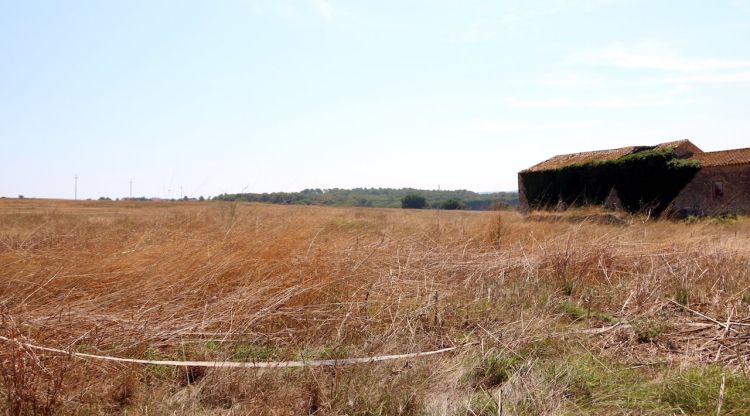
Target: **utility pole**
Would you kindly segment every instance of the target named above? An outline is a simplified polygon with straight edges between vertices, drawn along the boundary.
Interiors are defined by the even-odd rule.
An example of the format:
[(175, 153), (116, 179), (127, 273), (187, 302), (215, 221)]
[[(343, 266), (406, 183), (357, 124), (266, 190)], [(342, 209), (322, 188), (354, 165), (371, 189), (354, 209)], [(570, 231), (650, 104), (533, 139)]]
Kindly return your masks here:
[(131, 200), (133, 196), (132, 195), (132, 186), (133, 182), (131, 177), (129, 184), (130, 186), (130, 190), (129, 195)]
[(183, 187), (181, 184), (180, 189), (180, 199), (183, 199), (184, 194), (183, 191)]
[(74, 200), (77, 200), (77, 184), (78, 178), (77, 174), (75, 174), (74, 179)]

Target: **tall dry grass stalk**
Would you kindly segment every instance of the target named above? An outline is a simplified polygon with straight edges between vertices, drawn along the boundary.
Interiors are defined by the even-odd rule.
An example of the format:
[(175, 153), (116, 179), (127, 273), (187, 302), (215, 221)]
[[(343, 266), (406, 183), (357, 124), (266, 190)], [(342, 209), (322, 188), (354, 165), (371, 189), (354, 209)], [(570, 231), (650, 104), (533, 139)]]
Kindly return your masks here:
[(477, 341), (477, 345), (451, 355), (371, 365), (294, 370), (206, 370), (93, 362), (43, 354), (6, 341), (2, 349), (4, 410), (17, 414), (36, 413), (219, 414), (508, 414), (616, 413), (621, 408), (652, 414), (717, 408), (711, 385), (706, 386), (706, 403), (692, 403), (668, 386), (689, 386), (690, 371), (700, 371), (707, 381), (714, 366), (737, 376), (727, 379), (722, 407), (727, 414), (750, 405), (735, 397), (745, 393), (750, 323), (750, 220), (709, 220), (693, 223), (658, 222), (591, 212), (523, 217), (515, 213), (441, 212), (421, 211), (280, 206), (219, 203), (150, 203), (0, 200), (0, 303), (3, 309), (2, 335), (15, 340), (75, 351), (132, 358), (265, 361), (352, 357), (429, 350)]

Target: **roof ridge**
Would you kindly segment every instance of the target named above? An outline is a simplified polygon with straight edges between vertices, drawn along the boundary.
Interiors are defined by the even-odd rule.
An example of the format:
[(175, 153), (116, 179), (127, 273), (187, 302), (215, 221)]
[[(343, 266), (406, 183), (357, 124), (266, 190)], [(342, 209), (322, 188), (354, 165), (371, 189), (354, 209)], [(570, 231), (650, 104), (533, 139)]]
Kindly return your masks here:
[(660, 146), (676, 144), (680, 144), (688, 142), (690, 142), (690, 140), (688, 139), (677, 139), (679, 140), (674, 140), (666, 142), (661, 143), (655, 146)]

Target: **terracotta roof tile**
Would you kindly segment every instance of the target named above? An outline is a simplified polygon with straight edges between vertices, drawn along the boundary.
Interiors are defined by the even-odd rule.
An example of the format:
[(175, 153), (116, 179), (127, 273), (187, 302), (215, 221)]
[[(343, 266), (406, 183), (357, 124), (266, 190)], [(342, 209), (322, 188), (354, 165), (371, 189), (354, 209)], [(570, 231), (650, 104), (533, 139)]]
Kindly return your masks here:
[(675, 149), (678, 157), (683, 158), (689, 157), (695, 154), (704, 152), (687, 139), (675, 141), (660, 144), (655, 147), (658, 149), (666, 149), (671, 148)]
[(688, 159), (699, 161), (703, 167), (736, 165), (739, 164), (750, 164), (750, 148), (744, 148), (742, 149), (736, 149), (721, 151), (697, 153)]
[(655, 148), (660, 149), (674, 148), (687, 144), (692, 144), (689, 140), (685, 139), (681, 140), (680, 140), (662, 143), (655, 146)]
[(526, 169), (526, 171), (539, 171), (555, 169), (575, 164), (588, 162), (613, 160), (632, 153), (639, 148), (631, 146), (623, 148), (606, 150), (594, 151), (560, 155), (555, 156), (545, 161)]

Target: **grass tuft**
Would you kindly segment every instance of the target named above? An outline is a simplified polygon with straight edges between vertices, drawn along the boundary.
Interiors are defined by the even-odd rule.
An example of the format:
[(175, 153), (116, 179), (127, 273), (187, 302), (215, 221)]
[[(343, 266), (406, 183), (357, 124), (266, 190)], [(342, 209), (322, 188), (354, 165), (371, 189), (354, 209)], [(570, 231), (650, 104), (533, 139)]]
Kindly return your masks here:
[(669, 332), (673, 329), (673, 325), (667, 321), (659, 319), (637, 319), (631, 322), (631, 326), (639, 342), (650, 342), (654, 341), (662, 335)]
[(492, 350), (471, 360), (470, 369), (466, 377), (472, 387), (476, 389), (487, 389), (495, 387), (502, 384), (510, 379), (513, 374), (522, 364), (522, 360), (520, 356), (503, 353)]

